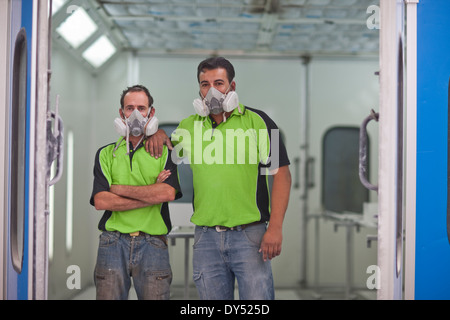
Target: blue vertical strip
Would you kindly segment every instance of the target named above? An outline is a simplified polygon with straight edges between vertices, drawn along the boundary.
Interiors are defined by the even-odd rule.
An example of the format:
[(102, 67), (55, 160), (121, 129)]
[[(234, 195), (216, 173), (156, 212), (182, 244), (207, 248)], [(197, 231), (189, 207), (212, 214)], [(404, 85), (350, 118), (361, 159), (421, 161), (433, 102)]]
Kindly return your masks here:
[(417, 76), (417, 175), (416, 232), (415, 299), (450, 299), (450, 247), (447, 235), (447, 165), (448, 157), (447, 153), (448, 113), (448, 89), (450, 74), (450, 38), (448, 33), (450, 29), (450, 0), (420, 0), (418, 6), (417, 45), (418, 49)]
[(33, 18), (33, 4), (34, 0), (22, 0), (22, 14), (21, 21), (22, 19), (21, 27), (25, 28), (27, 39), (27, 86), (26, 121), (26, 138), (25, 161), (25, 209), (24, 216), (25, 220), (24, 233), (24, 251), (23, 266), (21, 274), (18, 276), (17, 293), (17, 299), (22, 300), (28, 300), (28, 284), (29, 278), (28, 274), (29, 268), (29, 225), (28, 223), (30, 215), (29, 208), (29, 178), (31, 174), (29, 170), (30, 166), (30, 108), (31, 84), (32, 40)]

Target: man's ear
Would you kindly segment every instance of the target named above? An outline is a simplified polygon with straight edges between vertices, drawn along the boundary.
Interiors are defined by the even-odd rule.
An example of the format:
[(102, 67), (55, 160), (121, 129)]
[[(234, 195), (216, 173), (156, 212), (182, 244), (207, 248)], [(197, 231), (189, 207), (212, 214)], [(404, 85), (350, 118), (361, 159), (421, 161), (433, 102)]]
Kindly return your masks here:
[(231, 91), (236, 91), (236, 82), (233, 80), (231, 83), (230, 88), (231, 86)]
[(121, 119), (125, 120), (125, 119), (122, 108), (119, 108), (119, 114)]

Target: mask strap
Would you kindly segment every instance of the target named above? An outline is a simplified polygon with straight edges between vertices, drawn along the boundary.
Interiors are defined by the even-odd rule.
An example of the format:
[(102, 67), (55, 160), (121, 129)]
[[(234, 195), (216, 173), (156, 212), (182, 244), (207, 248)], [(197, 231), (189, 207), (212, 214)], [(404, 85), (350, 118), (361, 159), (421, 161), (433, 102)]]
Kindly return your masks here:
[(126, 155), (129, 155), (129, 128), (127, 124), (126, 128), (127, 130), (126, 141), (127, 151)]
[(235, 80), (233, 78), (232, 81), (231, 81), (227, 90), (225, 93), (226, 96), (230, 91), (231, 87), (231, 83)]
[(138, 146), (139, 146), (141, 142), (142, 142), (145, 137), (145, 135), (143, 135), (137, 145)]
[[(124, 121), (126, 130), (126, 138), (127, 152), (127, 156), (129, 153), (129, 133), (128, 118), (126, 117), (125, 116), (124, 112), (122, 111), (123, 118), (121, 119)], [(114, 152), (116, 151), (118, 147), (125, 137), (123, 137), (115, 148), (113, 152), (114, 158), (115, 156)]]
[[(127, 134), (127, 142), (126, 140), (127, 146), (127, 153), (125, 154), (129, 155), (130, 152), (129, 147), (129, 134)], [(142, 135), (142, 137), (141, 138), (137, 144), (138, 147), (143, 140), (145, 136), (146, 135)]]
[(121, 143), (125, 137), (122, 137), (122, 138), (116, 145), (113, 151), (113, 157), (116, 157), (115, 152), (118, 148)]

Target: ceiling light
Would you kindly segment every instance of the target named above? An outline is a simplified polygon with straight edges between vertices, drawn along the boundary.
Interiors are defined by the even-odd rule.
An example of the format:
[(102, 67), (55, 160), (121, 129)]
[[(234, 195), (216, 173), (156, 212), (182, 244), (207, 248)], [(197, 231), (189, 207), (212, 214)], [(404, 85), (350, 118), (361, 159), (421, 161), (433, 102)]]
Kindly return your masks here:
[(66, 0), (53, 0), (52, 3), (52, 15), (53, 15), (68, 1)]
[(104, 64), (107, 60), (113, 56), (116, 51), (117, 51), (115, 47), (107, 37), (103, 35), (84, 51), (82, 55), (84, 59), (86, 59), (93, 67), (97, 68)]
[(98, 27), (83, 8), (79, 7), (64, 21), (61, 24), (56, 30), (75, 50), (85, 41), (96, 31)]

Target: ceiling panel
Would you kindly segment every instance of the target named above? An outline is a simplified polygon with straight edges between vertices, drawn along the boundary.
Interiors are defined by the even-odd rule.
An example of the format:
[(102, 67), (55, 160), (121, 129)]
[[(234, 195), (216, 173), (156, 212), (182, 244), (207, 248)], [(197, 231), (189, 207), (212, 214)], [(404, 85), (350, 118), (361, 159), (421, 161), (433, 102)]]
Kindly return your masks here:
[[(104, 59), (99, 57), (98, 61), (107, 62), (113, 60), (117, 52), (128, 50), (141, 54), (186, 55), (235, 55), (277, 57), (321, 56), (350, 56), (377, 57), (379, 49), (379, 29), (370, 27), (376, 22), (379, 9), (379, 0), (53, 0), (52, 20), (53, 32), (53, 39), (84, 65), (96, 73), (106, 66), (89, 63), (85, 58), (91, 47), (104, 35), (114, 48)], [(80, 7), (92, 18), (96, 26), (96, 30), (80, 43), (73, 45), (70, 38), (77, 38), (84, 29), (86, 23), (79, 23), (71, 26), (69, 38), (61, 33), (61, 27), (79, 12)], [(108, 53), (103, 51), (97, 55)]]
[(118, 28), (123, 36), (122, 45), (126, 49), (152, 53), (175, 53), (179, 54), (197, 52), (233, 51), (244, 54), (293, 55), (378, 55), (379, 33), (377, 29), (369, 29), (365, 23), (372, 15), (372, 11), (367, 12), (370, 5), (379, 5), (379, 0), (238, 0), (95, 0), (98, 10), (102, 10), (109, 21)]

